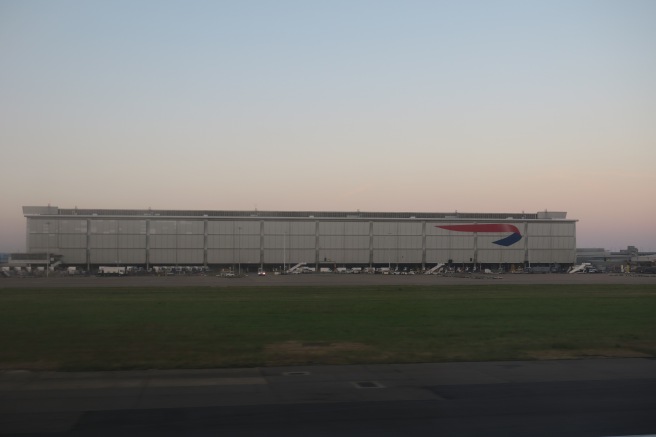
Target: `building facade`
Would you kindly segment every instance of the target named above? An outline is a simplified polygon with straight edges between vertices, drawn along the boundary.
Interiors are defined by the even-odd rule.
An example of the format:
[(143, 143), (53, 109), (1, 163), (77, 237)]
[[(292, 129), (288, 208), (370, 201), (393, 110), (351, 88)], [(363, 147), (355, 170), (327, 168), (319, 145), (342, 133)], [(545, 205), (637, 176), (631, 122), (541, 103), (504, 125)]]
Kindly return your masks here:
[(185, 265), (226, 266), (233, 265), (282, 266), (303, 262), (318, 266), (324, 263), (348, 266), (414, 266), (421, 268), (448, 262), (465, 265), (572, 264), (576, 261), (576, 220), (567, 219), (564, 212), (513, 213), (509, 214), (489, 213), (305, 212), (275, 211), (215, 211), (67, 209), (55, 207), (25, 206), (23, 211), (27, 221), (27, 253), (49, 253), (61, 255), (62, 264), (85, 266), (89, 268), (100, 265), (138, 265), (146, 267), (161, 265)]

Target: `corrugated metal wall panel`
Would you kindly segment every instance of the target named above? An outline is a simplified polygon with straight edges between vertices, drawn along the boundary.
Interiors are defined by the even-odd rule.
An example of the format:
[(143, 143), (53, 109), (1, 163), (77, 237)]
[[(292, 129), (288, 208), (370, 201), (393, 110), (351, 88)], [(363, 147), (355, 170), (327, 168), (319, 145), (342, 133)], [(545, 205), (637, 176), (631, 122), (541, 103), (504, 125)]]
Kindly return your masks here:
[(177, 235), (177, 247), (183, 249), (183, 248), (188, 249), (200, 248), (201, 249), (203, 248), (204, 240), (204, 235)]
[(450, 259), (455, 263), (469, 263), (470, 258), (473, 258), (473, 250), (457, 249), (453, 249), (449, 250), (445, 249), (427, 249), (426, 254), (426, 261), (428, 264), (445, 263)]
[(369, 228), (370, 226), (368, 222), (345, 222), (344, 235), (351, 235), (355, 236), (360, 235), (369, 235)]
[(369, 236), (345, 236), (344, 243), (344, 249), (369, 250), (369, 243), (370, 239)]
[(393, 262), (393, 254), (394, 250), (388, 249), (373, 249), (373, 262), (376, 264), (388, 264)]
[(151, 235), (149, 238), (150, 249), (170, 249), (174, 250), (176, 247), (176, 235)]
[(216, 221), (210, 220), (208, 223), (208, 234), (238, 234), (241, 227), (241, 233), (246, 234), (259, 234), (260, 230), (260, 221)]
[(235, 249), (235, 253), (234, 258), (235, 263), (250, 264), (258, 264), (260, 261), (260, 253), (259, 249), (245, 249)]
[(59, 220), (49, 219), (43, 219), (29, 218), (27, 224), (28, 233), (59, 233)]
[(570, 223), (562, 223), (561, 226), (563, 227), (562, 234), (570, 237), (575, 238), (576, 234), (576, 224), (577, 223), (574, 222)]
[(264, 249), (264, 263), (273, 264), (277, 264), (282, 265), (287, 263), (283, 258), (284, 254), (282, 249), (279, 250), (275, 249)]
[(445, 263), (449, 259), (446, 255), (446, 251), (442, 250), (434, 249), (426, 249), (426, 262), (429, 264)]
[(488, 250), (482, 249), (484, 250), (478, 250), (477, 255), (477, 261), (484, 264), (493, 263), (497, 264), (501, 262), (500, 252), (496, 250)]
[(344, 263), (355, 264), (369, 264), (369, 256), (370, 254), (369, 250), (347, 250), (345, 256)]
[(462, 249), (473, 249), (474, 245), (475, 237), (468, 234), (463, 234), (452, 240), (453, 248)]
[(443, 226), (457, 224), (464, 224), (462, 223), (441, 223), (427, 222), (426, 227), (426, 236), (444, 236), (453, 235), (454, 231), (445, 230), (438, 227), (439, 226)]
[(422, 250), (412, 249), (401, 249), (394, 252), (394, 258), (393, 262), (403, 264), (412, 263), (416, 264), (421, 263), (422, 259)]
[(532, 263), (550, 263), (554, 262), (554, 254), (552, 250), (540, 249), (532, 249), (534, 250), (529, 250), (528, 255), (528, 261)]
[(118, 244), (118, 240), (117, 235), (105, 234), (91, 234), (89, 238), (90, 248), (105, 249), (113, 249), (117, 248)]
[(95, 234), (116, 234), (118, 227), (118, 220), (103, 220), (93, 219), (90, 223), (91, 226), (90, 233)]
[(208, 234), (233, 234), (233, 228), (234, 222), (215, 221), (211, 220), (207, 223), (208, 229)]
[(124, 248), (145, 249), (146, 245), (146, 235), (119, 235), (119, 247)]
[(290, 228), (289, 222), (279, 221), (264, 221), (264, 231), (265, 235), (288, 234), (289, 232), (289, 226)]
[(177, 257), (176, 256), (176, 251), (171, 249), (150, 249), (150, 264), (164, 264), (175, 265)]
[[(469, 234), (465, 235), (456, 235), (434, 236), (426, 236), (426, 249), (473, 249), (474, 245), (475, 237)], [(479, 235), (478, 240), (478, 246), (481, 247), (481, 238)]]
[(300, 248), (302, 249), (315, 248), (315, 235), (309, 236), (304, 236), (292, 235), (287, 237), (291, 248)]
[(574, 249), (576, 241), (574, 237), (528, 237), (528, 249)]
[(260, 235), (260, 220), (256, 221), (252, 221), (236, 222), (235, 227), (235, 232), (245, 234), (255, 234)]
[(401, 249), (416, 249), (422, 247), (422, 236), (412, 235), (406, 236), (399, 236), (397, 240), (397, 247)]
[(322, 249), (344, 249), (344, 236), (343, 235), (339, 236), (319, 236), (319, 247)]
[(322, 249), (320, 252), (320, 261), (327, 259), (339, 265), (348, 264), (364, 264), (369, 262), (369, 250), (351, 250), (329, 249)]
[(146, 220), (120, 220), (119, 223), (119, 234), (146, 234)]
[(195, 249), (180, 249), (177, 254), (176, 263), (179, 264), (191, 264), (198, 265), (203, 264), (203, 259), (204, 257), (203, 250)]
[(345, 234), (346, 224), (343, 222), (319, 222), (319, 231), (320, 235), (325, 236), (342, 236)]
[(207, 262), (211, 264), (227, 264), (232, 263), (233, 259), (234, 259), (232, 250), (212, 249), (208, 249), (207, 254)]
[(66, 264), (86, 264), (86, 249), (72, 249), (61, 249), (59, 253), (63, 256), (63, 262)]
[(368, 250), (369, 246), (369, 236), (319, 236), (319, 247), (329, 249), (351, 249)]
[(235, 241), (237, 248), (248, 249), (260, 249), (260, 238), (259, 234), (257, 235), (238, 235), (235, 237)]
[(426, 239), (426, 249), (429, 250), (436, 249), (440, 249), (442, 246), (442, 237), (428, 236), (427, 234)]
[(399, 223), (397, 231), (398, 235), (407, 236), (417, 235), (422, 236), (422, 225), (421, 221), (416, 223)]
[(456, 249), (447, 251), (448, 259), (452, 259), (454, 263), (468, 263), (473, 257), (473, 251), (471, 250)]
[(373, 234), (382, 236), (383, 235), (397, 235), (398, 231), (398, 222), (373, 222)]
[(285, 239), (285, 235), (265, 235), (263, 244), (265, 249), (280, 249), (281, 253), (284, 247), (289, 247), (290, 245), (288, 239)]
[(489, 264), (500, 264), (511, 263), (520, 264), (524, 262), (524, 251), (520, 249), (495, 250), (495, 249), (488, 250), (483, 249), (478, 251), (477, 261), (480, 263)]
[(144, 249), (119, 249), (118, 259), (120, 264), (144, 264), (146, 261), (146, 253)]
[(30, 234), (28, 238), (28, 244), (30, 248), (44, 248), (48, 246), (53, 247), (58, 247), (58, 239), (56, 235), (50, 234), (51, 235), (45, 234)]
[(373, 257), (373, 262), (376, 264), (392, 264), (393, 266), (397, 264), (416, 263), (421, 263), (422, 259), (422, 251), (418, 250), (402, 249), (398, 250), (394, 249), (380, 249), (374, 250)]
[(204, 234), (204, 221), (178, 221), (178, 225), (177, 234)]
[(316, 231), (316, 222), (292, 222), (290, 228), (290, 235), (315, 235)]
[(91, 264), (105, 264), (116, 265), (118, 262), (118, 254), (116, 249), (93, 249), (90, 253), (90, 260)]
[(507, 250), (501, 251), (501, 255), (502, 263), (509, 263), (522, 264), (525, 260), (525, 251), (522, 249), (509, 249)]
[(287, 251), (287, 257), (290, 264), (295, 264), (301, 262), (314, 263), (316, 258), (316, 254), (314, 249), (309, 250), (305, 249), (294, 249)]
[(219, 249), (224, 248), (231, 248), (236, 246), (235, 242), (237, 238), (232, 235), (208, 235), (208, 248), (215, 248)]
[(69, 234), (87, 234), (87, 220), (60, 220), (59, 223), (59, 232)]
[(383, 235), (385, 236), (373, 235), (373, 247), (376, 251), (376, 249), (388, 249), (397, 247), (397, 236), (393, 235)]
[(86, 234), (60, 234), (60, 246), (63, 250), (63, 248), (86, 248)]
[(552, 235), (567, 236), (575, 237), (575, 223), (528, 223), (527, 235), (532, 236), (548, 236)]
[(149, 230), (150, 234), (177, 234), (177, 225), (176, 221), (166, 220), (151, 220)]

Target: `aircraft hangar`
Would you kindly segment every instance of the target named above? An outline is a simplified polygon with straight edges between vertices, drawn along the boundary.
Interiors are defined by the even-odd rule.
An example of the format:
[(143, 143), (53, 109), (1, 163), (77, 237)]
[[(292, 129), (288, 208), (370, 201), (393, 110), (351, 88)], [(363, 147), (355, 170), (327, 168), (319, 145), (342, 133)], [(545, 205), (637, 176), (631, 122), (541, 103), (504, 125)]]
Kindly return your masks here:
[(572, 265), (576, 260), (576, 220), (567, 218), (567, 212), (506, 213), (352, 212), (310, 211), (150, 210), (125, 209), (121, 210), (66, 208), (51, 206), (24, 206), (23, 212), (27, 222), (27, 252), (57, 254), (64, 265), (80, 266), (89, 269), (102, 265), (124, 265), (149, 267), (167, 265), (226, 266), (236, 265), (274, 268), (303, 263), (314, 266), (327, 265), (370, 268), (382, 266), (426, 269), (442, 262), (463, 266)]

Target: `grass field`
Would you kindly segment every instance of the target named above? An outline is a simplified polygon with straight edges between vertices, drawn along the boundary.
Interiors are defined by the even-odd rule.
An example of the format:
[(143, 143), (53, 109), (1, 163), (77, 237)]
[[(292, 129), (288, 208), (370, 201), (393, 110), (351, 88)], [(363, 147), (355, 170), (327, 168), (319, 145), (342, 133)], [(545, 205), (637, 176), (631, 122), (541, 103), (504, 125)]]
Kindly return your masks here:
[(68, 370), (239, 367), (308, 364), (400, 363), (421, 362), (543, 359), (609, 356), (656, 356), (656, 286), (600, 286), (596, 285), (528, 286), (483, 286), (417, 287), (216, 288), (145, 289), (133, 288), (82, 290), (0, 290), (0, 369)]

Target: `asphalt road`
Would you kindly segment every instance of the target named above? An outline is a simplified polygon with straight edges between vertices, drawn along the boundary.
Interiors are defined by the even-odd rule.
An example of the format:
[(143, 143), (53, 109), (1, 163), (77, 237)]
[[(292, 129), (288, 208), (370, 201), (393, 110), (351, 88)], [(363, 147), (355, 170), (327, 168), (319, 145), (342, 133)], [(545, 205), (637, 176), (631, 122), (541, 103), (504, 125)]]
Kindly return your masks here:
[(656, 434), (656, 359), (600, 359), (596, 360), (355, 366), (328, 366), (246, 369), (64, 373), (3, 372), (0, 376), (0, 433), (9, 436), (365, 436), (536, 436), (591, 437)]

